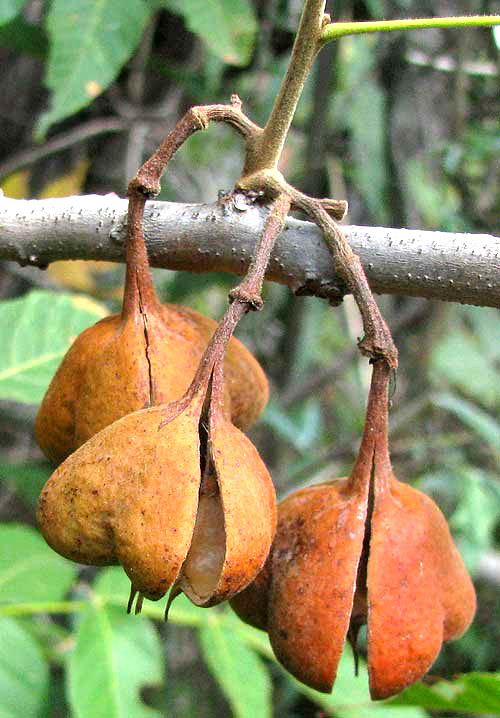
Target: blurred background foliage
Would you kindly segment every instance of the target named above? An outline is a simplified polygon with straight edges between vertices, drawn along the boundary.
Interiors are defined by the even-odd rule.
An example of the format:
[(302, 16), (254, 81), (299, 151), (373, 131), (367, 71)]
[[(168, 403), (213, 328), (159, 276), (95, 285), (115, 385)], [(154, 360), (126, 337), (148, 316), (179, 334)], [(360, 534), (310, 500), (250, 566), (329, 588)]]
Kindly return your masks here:
[[(194, 716), (355, 716), (498, 715), (500, 711), (500, 613), (499, 361), (498, 314), (493, 310), (397, 297), (379, 297), (381, 307), (394, 333), (401, 357), (391, 416), (392, 456), (397, 475), (431, 494), (445, 512), (476, 585), (480, 605), (473, 626), (462, 640), (446, 646), (427, 680), (386, 705), (369, 703), (364, 663), (356, 679), (348, 649), (332, 696), (319, 695), (286, 676), (273, 660), (266, 636), (241, 624), (228, 609), (199, 610), (181, 599), (173, 605), (169, 626), (162, 624), (163, 606), (149, 603), (140, 619), (125, 616), (127, 583), (119, 569), (97, 571), (65, 562), (47, 548), (35, 527), (34, 508), (40, 488), (51, 473), (33, 440), (35, 408), (72, 337), (120, 304), (123, 267), (92, 262), (57, 262), (46, 271), (4, 263), (0, 267), (0, 625), (0, 716), (11, 718)], [(114, 192), (123, 195), (129, 178), (191, 104), (225, 101), (237, 91), (250, 118), (264, 124), (286, 65), (302, 8), (302, 0), (112, 0), (90, 3), (85, 0), (0, 0), (0, 44), (2, 107), (0, 114), (0, 182), (6, 196), (28, 198)], [(287, 178), (308, 193), (349, 199), (351, 223), (469, 232), (498, 232), (500, 173), (499, 154), (498, 37), (489, 29), (347, 37), (323, 49), (305, 90), (280, 166)], [(266, 285), (264, 312), (246, 317), (238, 336), (258, 355), (273, 385), (270, 405), (252, 435), (270, 469), (281, 497), (292, 489), (349, 473), (360, 438), (370, 369), (354, 348), (362, 326), (350, 297), (336, 310), (316, 298), (296, 297), (282, 286)], [(226, 128), (213, 127), (191, 138), (169, 167), (160, 197), (172, 201), (211, 202), (237, 179), (243, 154), (239, 139)], [(337, 20), (499, 13), (499, 0), (356, 0), (338, 0), (327, 8)], [(220, 318), (233, 278), (222, 274), (195, 275), (155, 269), (155, 278), (162, 297)]]

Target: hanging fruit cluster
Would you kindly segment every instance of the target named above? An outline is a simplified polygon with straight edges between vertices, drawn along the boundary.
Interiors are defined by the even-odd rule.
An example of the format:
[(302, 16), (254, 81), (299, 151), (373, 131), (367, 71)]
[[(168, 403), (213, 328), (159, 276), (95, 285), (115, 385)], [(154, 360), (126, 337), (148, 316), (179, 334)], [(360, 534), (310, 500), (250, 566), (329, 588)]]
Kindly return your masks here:
[[(132, 582), (130, 608), (137, 593), (136, 612), (140, 611), (143, 597), (157, 601), (175, 584), (174, 592), (182, 590), (198, 605), (213, 605), (231, 597), (255, 578), (268, 556), (276, 525), (276, 498), (271, 478), (255, 447), (240, 429), (247, 429), (263, 410), (268, 398), (268, 383), (258, 362), (240, 342), (230, 336), (249, 303), (234, 301), (217, 329), (214, 322), (187, 308), (160, 304), (154, 292), (143, 233), (136, 222), (129, 221), (126, 279), (122, 315), (106, 318), (81, 334), (67, 353), (44, 398), (36, 422), (36, 439), (49, 458), (62, 463), (46, 484), (39, 500), (38, 519), (47, 542), (61, 555), (84, 564), (97, 565), (121, 564)], [(144, 206), (144, 197), (130, 196), (130, 216)]]
[[(346, 202), (306, 197), (286, 182), (276, 166), (299, 93), (320, 42), (323, 2), (307, 3), (292, 59), (305, 52), (300, 71), (288, 73), (267, 127), (258, 127), (242, 113), (240, 100), (234, 95), (230, 104), (192, 107), (129, 184), (127, 270), (122, 313), (105, 319), (81, 334), (67, 353), (44, 398), (35, 424), (38, 442), (49, 458), (59, 465), (45, 487), (39, 500), (38, 519), (47, 542), (64, 557), (89, 565), (121, 564), (132, 583), (128, 610), (140, 611), (144, 597), (155, 601), (170, 591), (169, 603), (182, 591), (197, 605), (210, 607), (227, 599), (241, 619), (268, 632), (277, 659), (301, 681), (321, 691), (331, 691), (346, 640), (355, 648), (358, 630), (367, 623), (367, 652), (371, 694), (375, 700), (393, 695), (424, 676), (436, 658), (443, 642), (461, 636), (475, 613), (475, 591), (440, 510), (428, 497), (394, 478), (388, 449), (388, 382), (399, 361), (392, 338), (374, 300), (361, 265), (336, 222), (346, 212)], [(255, 447), (243, 432), (258, 418), (268, 399), (267, 379), (256, 360), (231, 334), (246, 312), (262, 307), (261, 289), (271, 250), (291, 208), (305, 213), (318, 226), (333, 255), (338, 274), (359, 305), (365, 333), (358, 346), (374, 365), (362, 443), (351, 475), (292, 494), (277, 508), (273, 482)], [(226, 121), (242, 135), (246, 144), (245, 168), (236, 186), (248, 201), (265, 201), (270, 209), (246, 277), (230, 294), (230, 305), (219, 325), (187, 308), (160, 304), (153, 287), (142, 227), (145, 202), (158, 193), (160, 177), (172, 155), (192, 133), (205, 128), (210, 121)]]

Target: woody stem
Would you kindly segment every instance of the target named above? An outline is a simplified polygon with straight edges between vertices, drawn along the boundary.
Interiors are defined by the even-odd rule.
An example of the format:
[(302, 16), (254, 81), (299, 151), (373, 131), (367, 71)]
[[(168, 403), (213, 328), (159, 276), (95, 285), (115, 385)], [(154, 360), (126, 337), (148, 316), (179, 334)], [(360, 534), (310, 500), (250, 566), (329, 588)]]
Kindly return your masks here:
[(135, 193), (129, 197), (127, 233), (126, 272), (122, 312), (122, 318), (130, 316), (141, 307), (148, 306), (150, 308), (158, 302), (152, 278), (143, 231), (143, 217), (146, 198), (140, 194)]
[(367, 473), (372, 474), (376, 462), (379, 467), (382, 461), (387, 463), (390, 469), (390, 463), (388, 443), (388, 417), (389, 401), (388, 394), (391, 369), (385, 360), (381, 359), (373, 362), (372, 377), (366, 410), (364, 431), (355, 466), (350, 475), (363, 483), (366, 479)]
[(315, 57), (320, 47), (320, 40), (323, 24), (325, 0), (306, 0), (287, 71), (282, 83), (271, 113), (262, 132), (256, 139), (255, 148), (247, 155), (243, 175), (249, 175), (264, 169), (276, 169), (287, 134), (295, 113), (296, 107)]

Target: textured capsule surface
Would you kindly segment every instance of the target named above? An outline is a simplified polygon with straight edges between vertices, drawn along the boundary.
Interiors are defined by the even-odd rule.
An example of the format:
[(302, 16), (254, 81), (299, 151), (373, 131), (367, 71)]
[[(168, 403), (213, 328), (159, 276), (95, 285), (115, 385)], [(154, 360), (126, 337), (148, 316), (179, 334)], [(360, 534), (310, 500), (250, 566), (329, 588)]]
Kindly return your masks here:
[[(105, 318), (79, 335), (65, 356), (48, 389), (37, 415), (35, 431), (39, 445), (51, 461), (58, 464), (100, 430), (123, 416), (134, 411), (179, 399), (190, 385), (207, 344), (217, 325), (214, 321), (190, 309), (174, 305), (159, 305), (147, 312), (147, 329), (145, 329), (144, 316), (138, 309), (125, 319), (118, 315)], [(230, 340), (226, 357), (226, 373), (225, 410), (235, 424), (245, 431), (258, 417), (268, 401), (268, 384), (264, 373), (256, 359), (237, 339)]]

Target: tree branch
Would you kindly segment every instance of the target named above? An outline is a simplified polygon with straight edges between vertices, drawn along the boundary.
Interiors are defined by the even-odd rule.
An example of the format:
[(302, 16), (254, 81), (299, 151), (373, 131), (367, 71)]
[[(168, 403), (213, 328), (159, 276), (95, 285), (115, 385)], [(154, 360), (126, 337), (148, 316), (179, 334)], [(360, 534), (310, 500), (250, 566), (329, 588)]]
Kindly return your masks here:
[[(483, 306), (500, 307), (500, 239), (493, 236), (370, 227), (344, 226), (343, 230), (353, 249), (360, 257), (374, 292), (439, 299)], [(12, 260), (24, 265), (44, 266), (53, 261), (65, 259), (91, 259), (124, 262), (128, 200), (109, 194), (46, 200), (16, 200), (0, 197), (0, 260)], [(238, 194), (225, 197), (213, 204), (182, 204), (152, 201), (146, 204), (144, 228), (152, 266), (195, 272), (223, 271), (241, 275), (246, 271), (255, 244), (262, 231), (268, 210)], [(288, 285), (294, 292), (325, 297), (335, 302), (344, 291), (341, 280), (334, 273), (331, 255), (318, 230), (313, 224), (289, 218), (284, 231), (278, 239), (268, 269), (266, 279)]]

